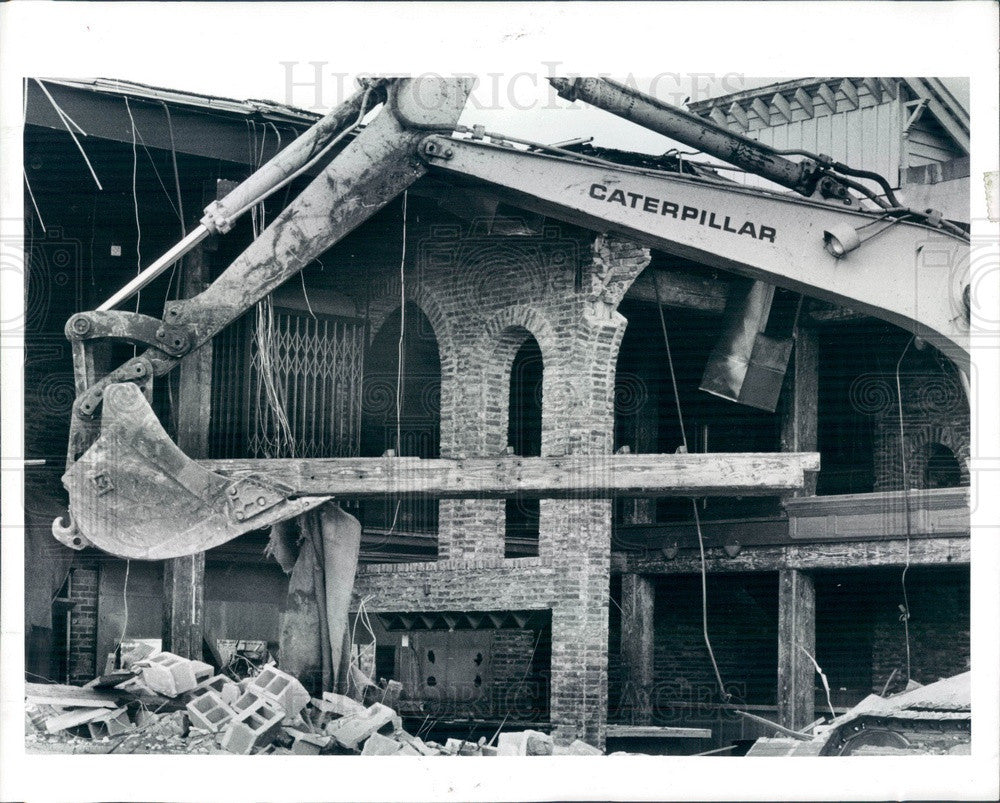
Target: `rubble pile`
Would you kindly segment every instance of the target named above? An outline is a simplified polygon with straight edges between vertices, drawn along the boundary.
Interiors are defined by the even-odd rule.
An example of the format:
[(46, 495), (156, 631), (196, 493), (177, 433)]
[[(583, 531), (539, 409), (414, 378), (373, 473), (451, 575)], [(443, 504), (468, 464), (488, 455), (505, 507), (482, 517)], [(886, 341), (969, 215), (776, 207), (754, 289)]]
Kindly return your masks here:
[(162, 651), (138, 661), (130, 671), (102, 676), (84, 687), (26, 684), (26, 740), (28, 752), (81, 753), (212, 753), (290, 755), (514, 756), (601, 755), (602, 751), (579, 740), (568, 746), (556, 745), (548, 734), (531, 730), (497, 734), (496, 744), (449, 738), (443, 745), (405, 732), (396, 710), (385, 702), (399, 699), (400, 683), (391, 680), (380, 689), (382, 701), (366, 705), (348, 696), (327, 692), (314, 699), (296, 678), (269, 663), (255, 676), (237, 681), (215, 673), (211, 665)]

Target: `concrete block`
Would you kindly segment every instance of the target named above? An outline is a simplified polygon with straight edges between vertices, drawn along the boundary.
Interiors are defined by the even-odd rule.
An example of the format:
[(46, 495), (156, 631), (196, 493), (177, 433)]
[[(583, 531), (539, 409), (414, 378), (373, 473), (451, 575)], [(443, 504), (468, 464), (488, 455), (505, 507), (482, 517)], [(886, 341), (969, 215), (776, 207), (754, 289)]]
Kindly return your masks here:
[(277, 702), (269, 696), (264, 694), (258, 687), (248, 686), (246, 690), (238, 697), (231, 706), (238, 714), (243, 712), (256, 706), (260, 700), (265, 699), (277, 705)]
[(220, 695), (213, 691), (206, 690), (187, 704), (186, 709), (192, 725), (207, 731), (218, 731), (237, 716), (236, 711), (224, 702)]
[(498, 755), (503, 756), (551, 755), (551, 738), (546, 734), (531, 730), (516, 732), (500, 733), (497, 745)]
[(243, 711), (226, 726), (220, 741), (221, 746), (229, 752), (240, 754), (250, 754), (253, 750), (269, 743), (278, 732), (284, 713), (274, 702), (263, 697), (259, 697), (256, 704)]
[(86, 723), (92, 739), (101, 739), (105, 737), (114, 736), (134, 730), (135, 726), (128, 717), (127, 709), (123, 707), (112, 711), (108, 711), (104, 716)]
[(298, 713), (309, 703), (311, 698), (308, 692), (296, 678), (272, 666), (265, 666), (257, 676), (252, 679), (251, 686), (259, 689), (275, 700), (288, 716), (293, 716)]
[(336, 714), (342, 716), (347, 716), (360, 713), (365, 711), (365, 706), (352, 698), (342, 695), (330, 692), (323, 692), (321, 701), (313, 701), (322, 711)]
[(348, 749), (356, 749), (364, 740), (391, 723), (395, 731), (400, 729), (400, 721), (394, 710), (377, 703), (358, 714), (336, 720), (327, 725), (327, 734), (331, 736), (342, 746)]
[(391, 738), (374, 733), (365, 742), (360, 755), (376, 755), (385, 756), (398, 754), (404, 745)]
[(191, 690), (197, 685), (194, 663), (180, 656), (166, 652), (161, 652), (147, 658), (141, 672), (142, 682), (153, 691), (172, 698)]
[(222, 700), (227, 705), (232, 706), (243, 693), (237, 683), (225, 676), (218, 675), (202, 681), (191, 691), (191, 699), (207, 691), (215, 692)]

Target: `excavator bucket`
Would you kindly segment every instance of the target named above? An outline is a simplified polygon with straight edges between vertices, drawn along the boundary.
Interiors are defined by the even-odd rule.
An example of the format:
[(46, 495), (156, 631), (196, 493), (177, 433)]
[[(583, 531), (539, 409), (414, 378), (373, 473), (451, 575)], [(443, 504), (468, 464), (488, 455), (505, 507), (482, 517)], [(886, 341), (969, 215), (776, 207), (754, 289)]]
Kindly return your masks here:
[(132, 383), (110, 384), (104, 394), (101, 436), (65, 473), (62, 481), (69, 494), (70, 526), (53, 523), (53, 533), (61, 542), (78, 549), (91, 545), (109, 553), (127, 558), (157, 560), (198, 553), (226, 542), (243, 533), (292, 518), (327, 501), (329, 497), (291, 498), (291, 489), (257, 474), (230, 480), (201, 467), (170, 440), (138, 386)]

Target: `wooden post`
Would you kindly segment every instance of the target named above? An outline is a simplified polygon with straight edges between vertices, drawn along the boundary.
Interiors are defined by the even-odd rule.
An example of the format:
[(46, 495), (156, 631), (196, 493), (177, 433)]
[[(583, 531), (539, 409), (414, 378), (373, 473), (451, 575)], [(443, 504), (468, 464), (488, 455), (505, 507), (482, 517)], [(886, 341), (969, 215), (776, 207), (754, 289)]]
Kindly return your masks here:
[[(205, 552), (168, 560), (164, 567), (164, 605), (163, 637), (164, 649), (184, 657), (201, 660), (204, 635), (204, 590)], [(179, 388), (176, 412), (178, 446), (190, 457), (198, 459), (207, 458), (211, 404), (212, 370), (212, 340), (183, 358), (179, 367)], [(204, 249), (199, 244), (183, 261), (182, 290), (183, 297), (190, 297), (200, 292), (208, 284)]]
[[(634, 378), (639, 405), (635, 413), (635, 430), (633, 450), (637, 453), (655, 453), (659, 451), (659, 372), (662, 368), (662, 361), (657, 359), (654, 351), (648, 350), (638, 359), (637, 374)], [(652, 498), (626, 498), (624, 508), (624, 524), (629, 525), (650, 524), (655, 523), (656, 513), (656, 500)]]
[(779, 572), (778, 653), (778, 720), (781, 725), (798, 731), (815, 720), (815, 668), (810, 656), (815, 657), (815, 587), (811, 575), (798, 570), (786, 569)]
[[(789, 369), (786, 374), (781, 403), (781, 431), (780, 438), (781, 450), (786, 452), (817, 451), (818, 433), (818, 331), (806, 315), (801, 315), (797, 335)], [(816, 474), (809, 474), (803, 489), (796, 492), (795, 496), (813, 496), (816, 491)]]
[(652, 696), (654, 677), (653, 623), (655, 591), (651, 580), (645, 576), (631, 573), (622, 575), (621, 616), (621, 656), (624, 673), (623, 695), (625, 703), (631, 705), (633, 724), (637, 725), (652, 724)]

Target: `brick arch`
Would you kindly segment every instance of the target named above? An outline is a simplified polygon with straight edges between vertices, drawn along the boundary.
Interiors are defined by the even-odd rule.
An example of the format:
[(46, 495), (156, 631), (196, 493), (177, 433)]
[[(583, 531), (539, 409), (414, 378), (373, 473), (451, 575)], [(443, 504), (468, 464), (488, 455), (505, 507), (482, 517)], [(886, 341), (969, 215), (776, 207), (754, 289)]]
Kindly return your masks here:
[(952, 453), (958, 462), (962, 486), (971, 483), (969, 460), (970, 443), (955, 427), (930, 425), (921, 429), (907, 437), (907, 463), (909, 488), (922, 488), (924, 484), (926, 469), (934, 445), (946, 446)]
[[(446, 345), (451, 343), (451, 334), (448, 319), (434, 295), (426, 291), (421, 283), (414, 288), (407, 288), (406, 300), (417, 306), (430, 323), (443, 361)], [(369, 323), (368, 344), (370, 345), (387, 320), (400, 307), (398, 285), (396, 292), (386, 292), (370, 300), (368, 307), (369, 311)]]
[(504, 309), (485, 322), (477, 347), (482, 362), (478, 378), (483, 394), (481, 405), (484, 415), (484, 429), (485, 447), (490, 450), (506, 448), (509, 422), (509, 396), (512, 366), (517, 353), (528, 339), (532, 338), (538, 343), (543, 363), (543, 399), (550, 374), (549, 368), (554, 357), (557, 340), (554, 329), (548, 321), (535, 310), (527, 306), (519, 305)]

